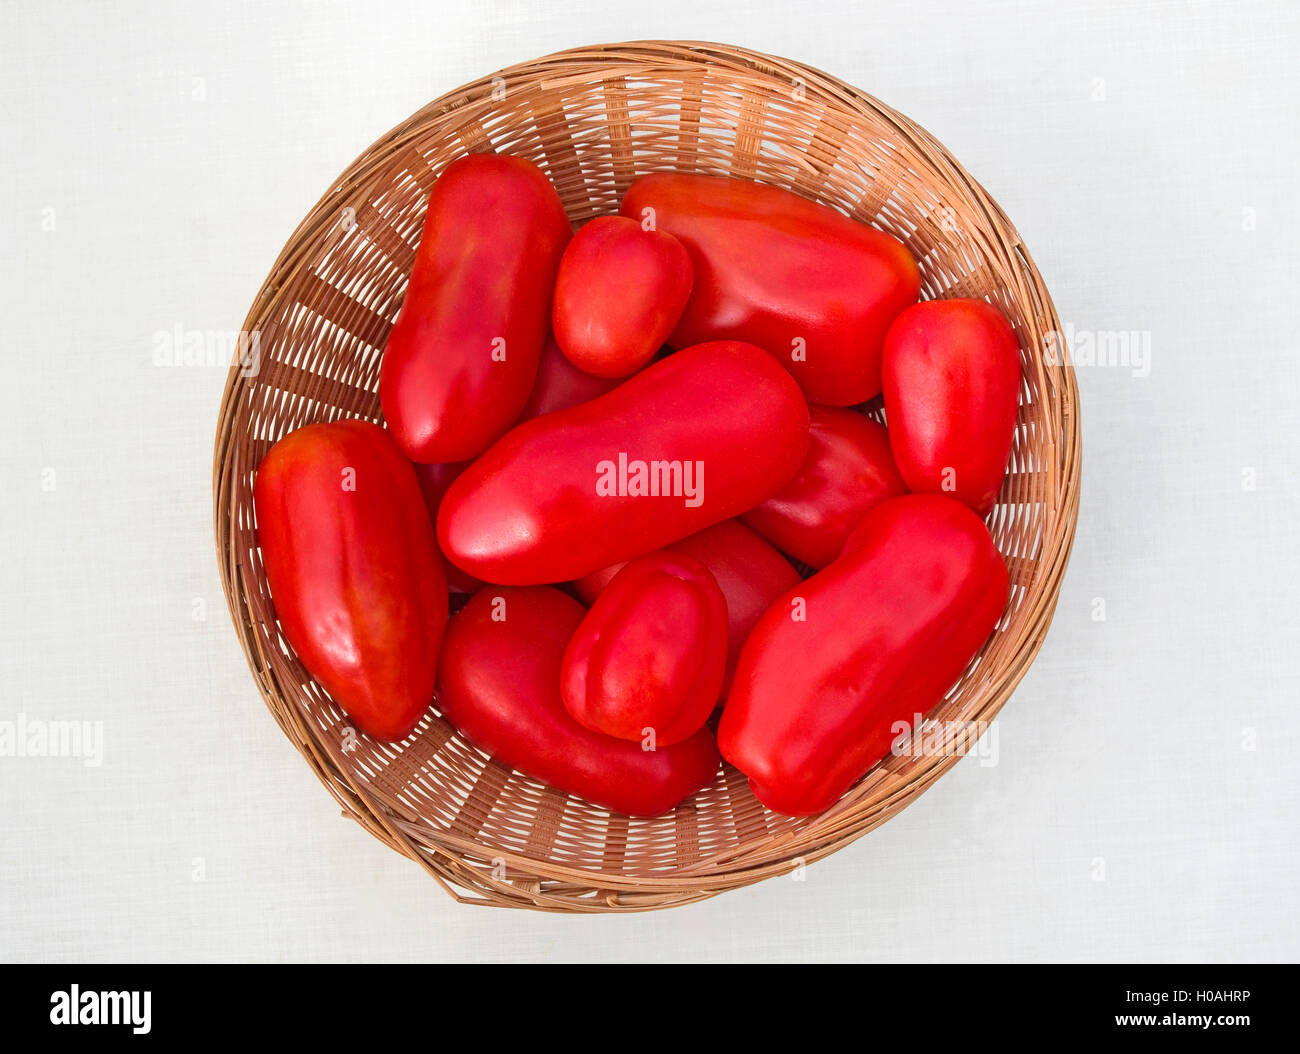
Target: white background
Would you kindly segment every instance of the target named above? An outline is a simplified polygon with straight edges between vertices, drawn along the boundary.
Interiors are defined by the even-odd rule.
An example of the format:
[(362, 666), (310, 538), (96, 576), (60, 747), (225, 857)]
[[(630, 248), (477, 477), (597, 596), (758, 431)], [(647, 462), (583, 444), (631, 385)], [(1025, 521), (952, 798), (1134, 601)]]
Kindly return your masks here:
[[(5, 3), (0, 41), (2, 554), (0, 562), (0, 717), (103, 721), (104, 760), (0, 757), (0, 958), (7, 960), (1295, 960), (1300, 952), (1297, 758), (1300, 339), (1297, 335), (1300, 8), (1286, 3), (1009, 4), (658, 0), (625, 8), (589, 0), (537, 3), (45, 4)], [(560, 917), (459, 907), (419, 870), (346, 821), (263, 708), (228, 619), (215, 567), (210, 486), (211, 445), (225, 369), (159, 368), (152, 360), (158, 331), (237, 329), (281, 245), (332, 179), (375, 138), (433, 97), (505, 65), (578, 44), (645, 37), (725, 40), (802, 59), (863, 88), (928, 126), (998, 198), (1026, 239), (1069, 326), (1150, 334), (1151, 369), (1081, 368), (1085, 477), (1077, 543), (1047, 646), (999, 720), (998, 765), (967, 759), (898, 818), (795, 880), (781, 878), (689, 908), (623, 918)]]

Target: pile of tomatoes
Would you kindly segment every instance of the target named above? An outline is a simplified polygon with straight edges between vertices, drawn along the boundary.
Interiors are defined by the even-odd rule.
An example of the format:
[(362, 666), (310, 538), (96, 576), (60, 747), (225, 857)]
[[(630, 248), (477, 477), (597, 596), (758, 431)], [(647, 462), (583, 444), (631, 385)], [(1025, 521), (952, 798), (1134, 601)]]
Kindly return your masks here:
[[(395, 742), (411, 734), (432, 704), (472, 742), (513, 768), (605, 807), (640, 816), (664, 812), (714, 780), (722, 758), (745, 773), (758, 800), (778, 812), (801, 816), (827, 809), (890, 750), (900, 727), (939, 702), (997, 626), (1008, 600), (1008, 571), (985, 526), (1008, 467), (1021, 388), (1020, 345), (1006, 317), (986, 300), (921, 301), (918, 265), (900, 240), (772, 185), (669, 171), (636, 179), (616, 215), (594, 218), (575, 234), (548, 176), (525, 159), (483, 153), (449, 164), (435, 184), (406, 297), (383, 354), (379, 390), (387, 428), (356, 419), (311, 425), (281, 438), (258, 466), (254, 494), (260, 552), (281, 628), (305, 666), (365, 735)], [(853, 409), (882, 394), (889, 429)]]

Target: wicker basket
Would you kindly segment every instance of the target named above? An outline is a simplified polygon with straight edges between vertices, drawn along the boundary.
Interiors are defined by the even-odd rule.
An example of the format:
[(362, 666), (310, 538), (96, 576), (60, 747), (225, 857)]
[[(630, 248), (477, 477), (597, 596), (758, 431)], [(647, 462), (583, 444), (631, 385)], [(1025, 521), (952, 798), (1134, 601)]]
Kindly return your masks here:
[(216, 436), (214, 480), (217, 551), (228, 604), (258, 685), (275, 719), (348, 815), (390, 846), (417, 861), (459, 901), (557, 911), (605, 912), (653, 909), (692, 902), (814, 862), (882, 823), (922, 793), (958, 759), (955, 754), (887, 758), (829, 811), (793, 820), (759, 806), (741, 773), (727, 767), (709, 787), (668, 815), (646, 820), (613, 814), (500, 766), (463, 741), (434, 709), (400, 747), (355, 738), (339, 710), (305, 671), (278, 628), (255, 538), (252, 499), (253, 472), (272, 441), (305, 424), (348, 415), (380, 420), (377, 386), (381, 350), (402, 300), (431, 186), (444, 165), (467, 152), (492, 150), (528, 157), (548, 171), (575, 223), (614, 211), (633, 177), (655, 168), (711, 172), (767, 181), (840, 208), (903, 239), (921, 265), (924, 297), (988, 296), (1011, 317), (1025, 350), (1022, 405), (1008, 479), (988, 524), (1011, 569), (1012, 599), (997, 631), (933, 718), (971, 723), (993, 718), (1026, 671), (1047, 633), (1073, 537), (1079, 496), (1080, 437), (1075, 376), (1045, 349), (1060, 327), (1050, 297), (1014, 227), (987, 194), (930, 135), (902, 115), (828, 75), (791, 61), (720, 44), (639, 42), (576, 49), (510, 68), (459, 89), (430, 104), (374, 144), (338, 179), (291, 237), (250, 311), (244, 330), (258, 335), (257, 356), (229, 376)]

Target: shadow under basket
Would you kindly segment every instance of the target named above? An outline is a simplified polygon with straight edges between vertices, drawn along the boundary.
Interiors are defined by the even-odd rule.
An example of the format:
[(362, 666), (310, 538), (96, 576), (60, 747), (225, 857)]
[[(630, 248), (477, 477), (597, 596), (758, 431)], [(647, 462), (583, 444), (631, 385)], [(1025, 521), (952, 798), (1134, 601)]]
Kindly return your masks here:
[(583, 47), (518, 65), (458, 89), (431, 103), (375, 143), (337, 180), (290, 238), (252, 307), (243, 330), (257, 336), (228, 376), (214, 448), (215, 536), (224, 589), (243, 648), (271, 714), (350, 817), (426, 870), (462, 902), (567, 912), (637, 911), (684, 904), (791, 871), (837, 850), (901, 811), (959, 759), (960, 749), (889, 756), (826, 813), (797, 819), (774, 814), (755, 801), (742, 774), (726, 766), (710, 786), (667, 814), (649, 820), (612, 813), (497, 764), (463, 740), (433, 707), (406, 742), (389, 746), (354, 734), (340, 710), (301, 665), (277, 624), (256, 540), (252, 490), (255, 469), (273, 441), (308, 423), (351, 416), (380, 421), (378, 382), (382, 348), (403, 298), (431, 188), (444, 165), (469, 152), (492, 151), (529, 158), (547, 171), (575, 224), (615, 211), (633, 178), (655, 169), (724, 174), (771, 183), (832, 206), (901, 238), (920, 264), (923, 298), (986, 297), (1009, 316), (1021, 341), (1023, 370), (1021, 404), (1009, 472), (988, 526), (1010, 569), (1011, 599), (995, 633), (930, 718), (973, 730), (994, 717), (1033, 661), (1051, 621), (1074, 533), (1079, 499), (1080, 441), (1076, 380), (1057, 350), (1060, 327), (1051, 299), (1016, 230), (994, 201), (927, 131), (857, 89), (800, 63), (724, 45), (659, 41)]

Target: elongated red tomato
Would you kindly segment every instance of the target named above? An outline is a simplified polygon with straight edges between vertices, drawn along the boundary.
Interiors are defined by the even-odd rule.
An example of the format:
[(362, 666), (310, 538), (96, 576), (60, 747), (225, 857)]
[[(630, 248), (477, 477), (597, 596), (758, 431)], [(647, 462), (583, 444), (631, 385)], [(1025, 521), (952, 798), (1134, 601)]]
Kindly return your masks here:
[(848, 535), (871, 507), (908, 491), (894, 462), (886, 429), (877, 422), (853, 410), (815, 406), (810, 408), (810, 442), (807, 456), (797, 475), (772, 497), (743, 516), (743, 522), (783, 552), (819, 570), (838, 556)]
[(902, 313), (891, 327), (885, 342), (884, 371), (885, 405), (895, 462), (911, 490), (920, 493), (947, 493), (970, 506), (983, 517), (993, 507), (1005, 475), (1015, 431), (1021, 381), (1020, 346), (1012, 326), (998, 309), (982, 300), (956, 299), (921, 302)]
[(532, 389), (542, 346), (548, 335), (555, 275), (572, 230), (556, 191), (541, 170), (525, 159), (491, 154), (475, 154), (450, 163), (438, 178), (430, 197), (424, 230), (404, 301), (385, 348), (380, 375), (380, 393), (385, 419), (400, 447), (414, 462), (455, 463), (478, 455), (518, 419)]
[(764, 351), (741, 342), (717, 342), (686, 349), (661, 360), (598, 399), (520, 424), (478, 459), (452, 484), (441, 506), (437, 525), (443, 552), (463, 570), (486, 581), (520, 585), (567, 581), (666, 545), (760, 503), (791, 478), (801, 464), (808, 444), (808, 410), (796, 384)]
[[(427, 464), (413, 463), (431, 523), (436, 527), (437, 511), (450, 484), (468, 467), (469, 461), (449, 464)], [(462, 571), (439, 554), (446, 574), (448, 589), (454, 593), (474, 593), (483, 583)]]
[(878, 505), (867, 514), (843, 556), (778, 600), (763, 616), (744, 647), (718, 731), (722, 755), (747, 775), (755, 796), (774, 811), (804, 816), (826, 809), (888, 752), (900, 729), (937, 705), (997, 625), (1008, 599), (1008, 572), (983, 523), (970, 509), (949, 497), (909, 494)]
[(565, 251), (557, 279), (553, 317), (555, 337), (564, 354), (581, 370), (603, 377), (624, 378), (644, 366), (664, 344), (686, 305), (693, 281), (690, 257), (677, 239), (661, 231), (644, 229), (637, 221), (620, 216), (597, 217), (581, 229)]
[[(784, 556), (738, 520), (730, 519), (702, 530), (666, 547), (670, 551), (693, 557), (709, 569), (724, 597), (727, 609), (728, 631), (727, 659), (722, 693), (727, 691), (742, 646), (758, 619), (776, 598), (800, 581), (799, 574)], [(618, 563), (587, 575), (573, 583), (574, 592), (590, 606), (625, 563)]]
[(443, 713), (471, 742), (512, 768), (604, 807), (632, 815), (658, 815), (712, 782), (720, 762), (711, 733), (705, 728), (677, 745), (647, 751), (639, 744), (588, 731), (566, 712), (560, 696), (560, 669), (566, 645), (584, 616), (584, 607), (567, 595), (549, 586), (520, 589), (488, 587), (478, 592), (450, 622), (442, 650), (437, 704)]
[(639, 741), (652, 734), (659, 746), (669, 746), (688, 738), (704, 725), (718, 700), (723, 681), (727, 644), (727, 604), (711, 573), (700, 561), (665, 549), (633, 559), (617, 573), (579, 625), (566, 649), (561, 676), (562, 697), (567, 710), (583, 727), (622, 739)]
[(567, 359), (553, 338), (548, 338), (542, 352), (532, 392), (520, 417), (521, 421), (573, 406), (590, 400), (611, 390), (620, 383), (618, 379), (596, 377), (581, 370)]
[(880, 358), (885, 331), (900, 311), (917, 300), (920, 286), (918, 266), (902, 243), (888, 234), (850, 219), (835, 210), (773, 186), (723, 177), (664, 172), (645, 175), (630, 185), (620, 212), (676, 236), (687, 248), (694, 271), (693, 291), (669, 342), (676, 347), (722, 338), (752, 342), (774, 355), (797, 380), (810, 401), (842, 407), (864, 402), (881, 391)]
[(275, 443), (258, 468), (254, 489), (258, 541), (278, 620), (303, 664), (364, 732), (379, 739), (400, 740), (410, 733), (428, 708), (433, 696), (438, 650), (447, 618), (448, 594), (432, 526), (413, 468), (384, 430), (365, 421), (349, 420), (305, 426)]

